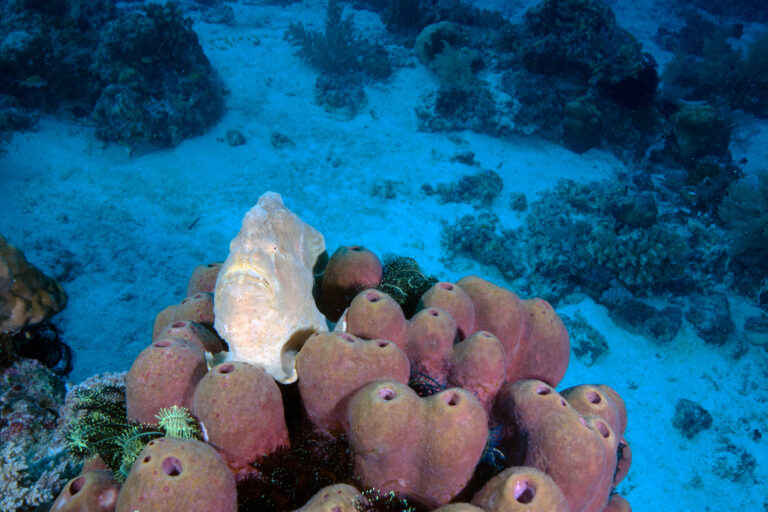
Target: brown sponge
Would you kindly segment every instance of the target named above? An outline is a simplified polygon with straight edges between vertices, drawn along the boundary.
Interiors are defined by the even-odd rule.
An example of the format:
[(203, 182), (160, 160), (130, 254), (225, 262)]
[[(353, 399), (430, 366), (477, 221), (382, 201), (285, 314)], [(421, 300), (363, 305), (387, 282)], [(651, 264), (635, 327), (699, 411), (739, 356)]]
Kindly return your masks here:
[(379, 380), (367, 384), (352, 397), (348, 406), (349, 428), (349, 443), (355, 455), (355, 475), (364, 487), (372, 487), (405, 495), (427, 508), (436, 508), (449, 502), (460, 493), (469, 482), (484, 450), (488, 435), (487, 415), (482, 405), (471, 393), (460, 388), (451, 388), (422, 399), (408, 386), (392, 380)]
[(113, 477), (112, 472), (108, 470), (100, 470), (96, 471), (86, 471), (68, 481), (50, 508), (51, 512), (114, 512), (120, 487)]
[(317, 430), (325, 434), (335, 435), (342, 434), (348, 426), (347, 413), (347, 405), (352, 395), (359, 389), (371, 381), (381, 379), (392, 379), (407, 385), (410, 371), (409, 361), (405, 353), (392, 342), (380, 339), (374, 340), (363, 340), (349, 333), (334, 332), (332, 333), (317, 333), (310, 336), (297, 357), (298, 386), (306, 412)]
[(522, 466), (507, 468), (487, 482), (483, 488), (473, 497), (472, 504), (480, 507), (486, 512), (569, 512), (568, 504), (562, 492), (549, 475), (535, 468)]
[(233, 361), (216, 365), (200, 380), (195, 391), (193, 412), (205, 429), (208, 442), (215, 447), (230, 468), (236, 473), (252, 471), (250, 463), (263, 456), (275, 452), (278, 448), (290, 446), (285, 420), (282, 399), (278, 386), (271, 376), (261, 367), (242, 362)]
[(151, 511), (174, 512), (187, 512), (191, 510), (197, 510), (209, 512), (235, 512), (237, 508), (237, 498), (235, 478), (214, 448), (198, 440), (163, 437), (149, 442), (134, 463), (118, 497), (117, 512)]

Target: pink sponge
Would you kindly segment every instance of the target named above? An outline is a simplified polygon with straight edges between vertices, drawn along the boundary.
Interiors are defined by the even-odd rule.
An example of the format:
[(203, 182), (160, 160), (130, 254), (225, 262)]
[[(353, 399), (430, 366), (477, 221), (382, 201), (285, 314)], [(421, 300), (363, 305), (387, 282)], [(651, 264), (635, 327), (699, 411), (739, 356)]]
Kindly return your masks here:
[(540, 379), (555, 387), (562, 380), (569, 362), (570, 346), (567, 331), (559, 317), (548, 303), (541, 299), (530, 299), (523, 302), (515, 293), (476, 276), (469, 276), (461, 279), (457, 283), (469, 296), (473, 302), (475, 315), (475, 329), (489, 331), (498, 337), (505, 351), (506, 381), (511, 382), (523, 379)]
[(51, 507), (51, 512), (114, 512), (117, 502), (120, 485), (114, 479), (111, 471), (106, 470), (84, 472), (67, 482)]
[(352, 301), (346, 315), (347, 326), (346, 331), (365, 339), (385, 339), (394, 342), (401, 350), (406, 351), (408, 342), (408, 324), (400, 305), (391, 297), (385, 293), (374, 289), (366, 289), (359, 293)]
[(568, 502), (571, 512), (600, 512), (606, 506), (613, 484), (613, 477), (617, 464), (616, 455), (619, 441), (608, 423), (596, 416), (583, 416), (558, 393), (544, 382), (535, 380), (524, 380), (505, 384), (498, 395), (495, 410), (498, 419), (504, 426), (503, 444), (509, 463), (535, 467), (546, 472), (557, 484)]
[(395, 381), (383, 380), (370, 383), (358, 391), (351, 400), (348, 408), (349, 422), (349, 442), (355, 454), (355, 474), (364, 486), (404, 494), (426, 507), (435, 508), (451, 501), (469, 482), (484, 450), (488, 435), (487, 416), (483, 407), (472, 394), (459, 388), (451, 388), (423, 399), (407, 386)]
[(419, 306), (422, 310), (431, 307), (437, 307), (447, 312), (453, 319), (457, 326), (457, 333), (460, 341), (475, 332), (475, 317), (474, 306), (471, 299), (467, 293), (456, 284), (448, 282), (438, 282), (425, 292), (420, 299)]
[(227, 463), (235, 471), (249, 471), (249, 464), (261, 456), (272, 453), (279, 448), (290, 445), (284, 415), (281, 393), (273, 378), (262, 368), (242, 362), (226, 362), (213, 367), (200, 381), (195, 392), (193, 409), (194, 413), (205, 429), (209, 443), (217, 449)]
[(118, 497), (117, 512), (151, 511), (156, 512), (188, 512), (192, 510), (211, 512), (235, 512), (237, 508), (237, 494), (234, 476), (216, 451), (208, 444), (195, 440), (164, 437), (149, 442), (134, 463)]
[(381, 280), (383, 272), (382, 264), (378, 257), (370, 250), (360, 245), (339, 247), (333, 254), (323, 273), (320, 295), (318, 306), (321, 312), (332, 321), (336, 322), (358, 292), (363, 289), (377, 286)]
[(318, 430), (326, 434), (337, 435), (343, 433), (348, 426), (347, 415), (347, 406), (350, 398), (356, 391), (369, 382), (379, 379), (392, 379), (404, 384), (408, 382), (410, 366), (407, 356), (393, 342), (385, 340), (363, 340), (349, 333), (332, 332), (311, 335), (299, 353), (297, 360), (298, 384), (304, 406), (310, 419)]
[(200, 265), (195, 268), (191, 277), (188, 283), (187, 296), (193, 296), (198, 293), (214, 293), (215, 285), (219, 271), (222, 265), (221, 263), (210, 263), (205, 265)]
[(207, 371), (203, 350), (197, 344), (178, 338), (168, 338), (155, 341), (141, 352), (134, 362), (126, 376), (126, 404), (128, 418), (143, 423), (156, 423), (155, 416), (161, 408), (167, 408), (176, 405), (191, 410), (193, 396), (197, 384)]
[(546, 473), (531, 467), (509, 467), (491, 479), (472, 499), (472, 503), (480, 507), (486, 512), (570, 512), (567, 502), (560, 489)]
[(153, 339), (156, 339), (159, 333), (169, 325), (177, 321), (181, 321), (185, 320), (192, 321), (212, 329), (214, 321), (213, 304), (213, 293), (199, 292), (184, 299), (178, 304), (167, 307), (156, 316), (153, 328)]

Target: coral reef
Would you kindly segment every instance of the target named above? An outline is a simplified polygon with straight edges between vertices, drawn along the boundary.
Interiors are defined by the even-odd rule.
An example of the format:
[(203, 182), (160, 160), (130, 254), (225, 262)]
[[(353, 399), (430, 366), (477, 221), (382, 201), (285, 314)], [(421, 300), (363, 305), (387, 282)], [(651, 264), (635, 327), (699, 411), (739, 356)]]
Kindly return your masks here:
[(102, 29), (94, 58), (94, 66), (105, 86), (94, 108), (93, 117), (97, 124), (96, 137), (106, 141), (116, 141), (132, 147), (145, 142), (160, 147), (176, 146), (186, 137), (201, 134), (224, 113), (221, 85), (191, 28), (191, 19), (184, 17), (176, 3), (150, 4), (140, 13), (127, 13), (110, 22)]
[(716, 15), (741, 17), (746, 20), (763, 21), (768, 20), (768, 9), (765, 3), (759, 0), (678, 0), (679, 3), (686, 7), (690, 4)]
[[(183, 16), (177, 4), (150, 4), (142, 7), (119, 5), (107, 0), (89, 2), (8, 2), (0, 6), (3, 22), (0, 26), (0, 39), (5, 40), (0, 50), (0, 92), (16, 98), (22, 107), (53, 111), (73, 120), (84, 120), (90, 116), (96, 123), (96, 136), (105, 141), (116, 141), (132, 148), (145, 144), (163, 147), (176, 145), (185, 137), (201, 133), (220, 117), (224, 110), (221, 86), (191, 28), (191, 20)], [(6, 120), (20, 120), (5, 108)]]
[(710, 36), (703, 39), (700, 55), (677, 52), (675, 58), (668, 63), (662, 74), (665, 96), (673, 100), (705, 100), (714, 106), (730, 110), (742, 109), (762, 119), (768, 116), (768, 59), (765, 52), (768, 47), (768, 36), (762, 36), (751, 43), (745, 51), (732, 45), (723, 31), (716, 31)]
[(464, 216), (444, 227), (441, 243), (449, 257), (466, 256), (496, 267), (511, 281), (516, 280), (533, 293), (555, 302), (574, 290), (581, 290), (596, 298), (613, 282), (641, 295), (653, 290), (669, 289), (685, 279), (688, 271), (686, 263), (688, 233), (682, 226), (653, 220), (652, 210), (645, 206), (625, 204), (620, 198), (627, 197), (622, 185), (606, 182), (582, 185), (564, 179), (551, 191), (545, 192), (540, 199), (530, 205), (521, 228), (504, 230), (497, 215)]
[(76, 464), (68, 457), (65, 447), (56, 430), (58, 421), (64, 411), (62, 407), (64, 400), (64, 384), (57, 376), (37, 361), (25, 359), (14, 363), (0, 372), (0, 444), (4, 445), (0, 458), (0, 510), (12, 512), (32, 510), (35, 506), (52, 500), (63, 484), (77, 472)]
[(527, 32), (523, 45), (523, 61), (531, 72), (570, 78), (585, 84), (597, 85), (600, 91), (616, 103), (631, 108), (647, 105), (653, 101), (658, 83), (655, 61), (648, 55), (643, 53), (639, 42), (627, 31), (618, 25), (610, 8), (603, 0), (547, 0), (528, 10), (525, 15), (525, 28)]
[[(382, 281), (407, 299), (401, 304), (378, 289), (361, 290), (331, 333), (315, 333), (297, 347), (296, 379), (280, 383), (281, 375), (269, 375), (269, 363), (215, 362), (232, 354), (202, 354), (207, 345), (194, 339), (198, 308), (178, 308), (163, 336), (146, 349), (157, 353), (155, 363), (141, 372), (144, 380), (131, 377), (145, 356), (137, 358), (123, 388), (119, 379), (97, 379), (80, 389), (70, 403), (66, 434), (71, 450), (81, 456), (98, 453), (124, 483), (117, 498), (117, 511), (132, 511), (141, 503), (154, 509), (181, 510), (192, 502), (211, 510), (234, 511), (333, 510), (433, 510), (450, 504), (445, 510), (480, 510), (465, 499), (488, 507), (510, 487), (521, 490), (513, 499), (559, 510), (563, 502), (576, 512), (598, 512), (607, 505), (610, 494), (628, 471), (631, 453), (623, 435), (627, 422), (626, 409), (619, 395), (607, 386), (583, 386), (557, 393), (552, 387), (561, 381), (569, 360), (569, 336), (561, 319), (548, 303), (538, 298), (522, 300), (513, 292), (472, 275), (451, 283), (427, 277), (412, 258), (385, 259)], [(271, 200), (280, 207), (247, 213), (241, 233), (231, 246), (237, 256), (240, 244), (257, 249), (256, 259), (295, 257), (310, 278), (287, 284), (288, 290), (312, 296), (312, 268), (323, 237), (285, 209), (276, 194), (266, 194), (258, 207)], [(231, 309), (243, 308), (254, 318), (263, 318), (274, 306), (273, 302), (229, 303)], [(92, 465), (62, 491), (63, 502), (80, 492), (94, 469)], [(144, 418), (154, 412), (157, 424), (130, 419), (134, 406), (142, 406)], [(230, 259), (222, 266), (221, 275), (251, 267)], [(274, 272), (280, 278), (270, 282), (270, 290), (284, 285), (291, 273)], [(273, 229), (250, 230), (251, 215), (259, 216), (256, 226), (271, 225)], [(244, 300), (264, 292), (258, 287), (244, 290)], [(303, 316), (304, 309), (284, 308), (286, 315)], [(182, 407), (194, 396), (192, 414)], [(101, 492), (95, 484), (88, 496)], [(530, 485), (540, 487), (534, 498)], [(200, 282), (196, 273), (189, 282)]]

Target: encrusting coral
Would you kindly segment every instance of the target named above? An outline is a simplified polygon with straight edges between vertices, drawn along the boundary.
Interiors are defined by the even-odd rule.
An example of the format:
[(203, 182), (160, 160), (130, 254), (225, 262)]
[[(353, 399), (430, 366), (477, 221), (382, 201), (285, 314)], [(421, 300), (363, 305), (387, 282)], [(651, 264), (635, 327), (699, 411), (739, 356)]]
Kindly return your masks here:
[(55, 374), (36, 360), (21, 359), (0, 371), (0, 445), (2, 449), (0, 456), (0, 511), (26, 511), (52, 499), (67, 479), (77, 472), (76, 464), (67, 455), (64, 442), (60, 438), (56, 429), (57, 421), (63, 413), (64, 384)]

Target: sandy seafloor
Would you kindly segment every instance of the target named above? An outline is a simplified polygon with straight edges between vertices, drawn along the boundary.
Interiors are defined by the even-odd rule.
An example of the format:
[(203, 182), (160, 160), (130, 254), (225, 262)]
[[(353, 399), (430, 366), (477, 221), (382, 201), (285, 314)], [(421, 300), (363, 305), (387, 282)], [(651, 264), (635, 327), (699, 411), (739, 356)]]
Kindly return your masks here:
[[(313, 103), (313, 85), (317, 72), (298, 59), (282, 35), (290, 22), (300, 20), (322, 26), (325, 2), (314, 0), (283, 7), (233, 4), (238, 18), (235, 27), (194, 23), (203, 47), (229, 89), (226, 116), (206, 134), (167, 150), (131, 154), (118, 145), (103, 146), (88, 127), (44, 116), (35, 132), (16, 134), (0, 161), (0, 232), (24, 251), (29, 260), (63, 281), (70, 303), (54, 322), (75, 354), (71, 383), (99, 372), (129, 369), (134, 357), (149, 343), (154, 317), (160, 310), (184, 298), (187, 280), (196, 265), (224, 259), (245, 213), (265, 190), (280, 192), (286, 205), (324, 234), (329, 252), (343, 244), (363, 244), (381, 255), (391, 253), (416, 257), (428, 271), (450, 281), (473, 272), (503, 285), (497, 273), (467, 260), (446, 261), (440, 245), (441, 223), (473, 211), (471, 205), (441, 204), (421, 191), (422, 183), (451, 182), (477, 169), (449, 161), (457, 151), (472, 150), (483, 168), (497, 170), (506, 185), (494, 208), (506, 223), (514, 222), (505, 203), (511, 192), (522, 191), (531, 199), (563, 177), (584, 181), (609, 178), (624, 165), (607, 151), (593, 150), (580, 156), (540, 138), (496, 138), (467, 132), (434, 134), (418, 132), (414, 108), (422, 91), (436, 89), (437, 79), (413, 58), (412, 65), (399, 69), (388, 81), (367, 87), (368, 105), (354, 120), (340, 120)], [(638, 511), (768, 510), (768, 407), (768, 352), (740, 341), (739, 335), (722, 347), (705, 344), (688, 326), (663, 346), (614, 326), (604, 307), (584, 299), (559, 308), (566, 315), (578, 311), (607, 338), (610, 350), (589, 368), (573, 356), (561, 388), (582, 383), (609, 383), (628, 403), (629, 424), (626, 435), (633, 452), (632, 469), (618, 489)], [(735, 130), (732, 147), (735, 160), (748, 157), (747, 173), (765, 165), (768, 127), (747, 117)], [(671, 426), (675, 403), (680, 397), (693, 399), (712, 413), (715, 425), (689, 441)], [(617, 5), (618, 20), (641, 39), (654, 33), (654, 12), (631, 5), (624, 10)], [(377, 14), (355, 11), (355, 26), (371, 38), (384, 31)], [(739, 464), (741, 452), (752, 454), (758, 461), (753, 475), (737, 478), (722, 475)], [(371, 187), (385, 179), (397, 181), (395, 199), (371, 196)], [(277, 150), (269, 142), (274, 130), (290, 136), (296, 147)], [(249, 142), (233, 148), (223, 140), (228, 129), (239, 129)], [(732, 309), (738, 327), (749, 305), (732, 296)], [(522, 2), (510, 2), (504, 8), (518, 13)], [(755, 441), (755, 429), (764, 435)]]

